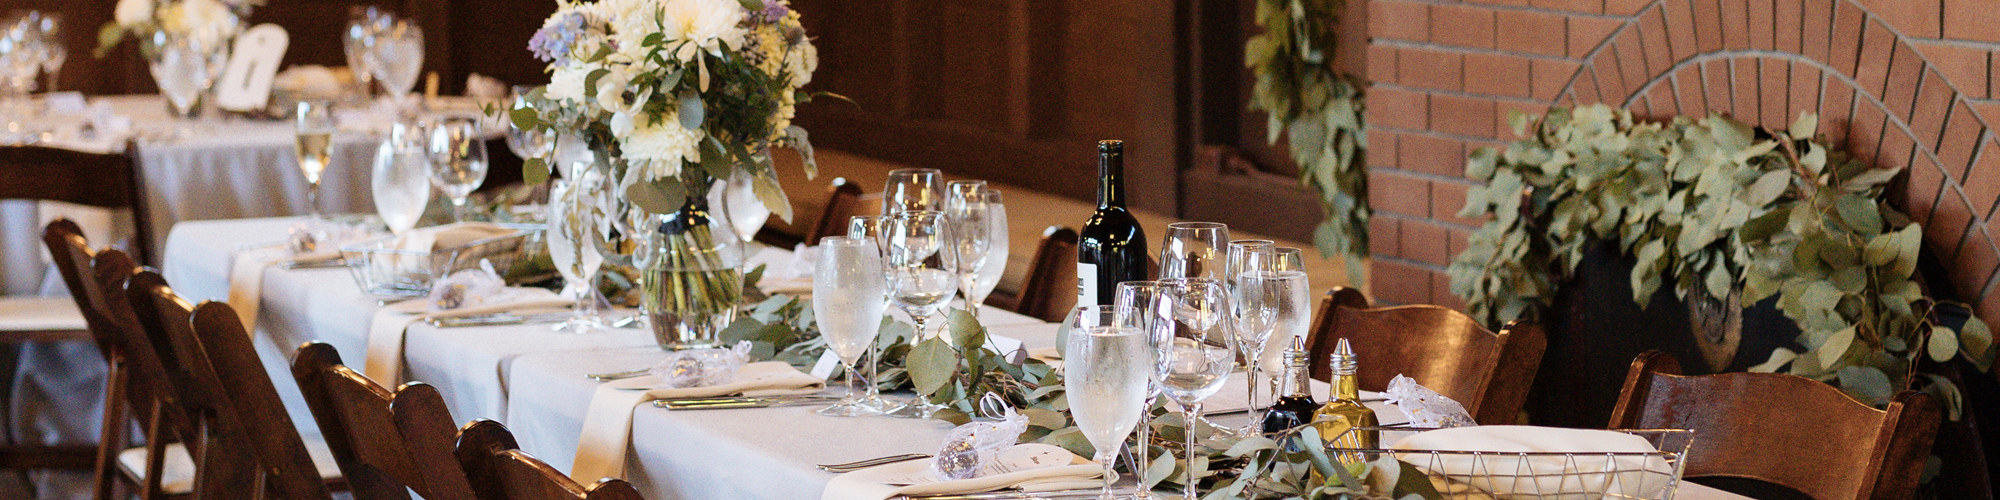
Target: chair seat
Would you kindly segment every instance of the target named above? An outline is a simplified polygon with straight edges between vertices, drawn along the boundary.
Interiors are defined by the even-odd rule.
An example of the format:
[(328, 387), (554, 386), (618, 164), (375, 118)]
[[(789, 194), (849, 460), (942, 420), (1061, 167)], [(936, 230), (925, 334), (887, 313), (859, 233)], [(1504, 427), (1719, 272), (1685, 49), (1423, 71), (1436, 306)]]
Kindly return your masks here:
[(88, 328), (84, 318), (73, 299), (66, 297), (18, 296), (0, 297), (0, 331), (16, 332), (23, 331), (84, 331)]
[[(169, 444), (165, 452), (165, 461), (162, 466), (161, 491), (167, 494), (176, 495), (191, 493), (195, 472), (194, 462), (182, 443)], [(321, 477), (331, 482), (344, 478), (325, 440), (317, 436), (305, 436), (304, 445)], [(125, 473), (141, 484), (145, 483), (146, 448), (136, 447), (119, 452), (118, 461)]]

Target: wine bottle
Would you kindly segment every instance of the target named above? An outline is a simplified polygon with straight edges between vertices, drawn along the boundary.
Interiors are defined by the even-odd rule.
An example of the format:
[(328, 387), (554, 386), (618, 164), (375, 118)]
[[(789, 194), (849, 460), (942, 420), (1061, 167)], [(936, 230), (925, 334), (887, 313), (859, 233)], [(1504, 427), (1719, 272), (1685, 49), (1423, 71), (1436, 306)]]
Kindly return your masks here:
[[(1357, 376), (1358, 362), (1348, 340), (1343, 338), (1338, 343), (1330, 361), (1332, 371), (1329, 401), (1315, 412), (1312, 421), (1320, 436), (1331, 447), (1353, 449), (1379, 449), (1379, 435), (1377, 431), (1356, 429), (1363, 427), (1375, 427), (1379, 425), (1375, 413), (1360, 402)], [(1365, 461), (1358, 453), (1342, 453), (1336, 458), (1343, 463), (1352, 463)]]
[(1309, 353), (1306, 349), (1302, 338), (1294, 337), (1292, 343), (1283, 353), (1284, 360), (1280, 391), (1281, 397), (1270, 407), (1263, 420), (1262, 429), (1266, 434), (1276, 434), (1311, 422), (1320, 405), (1315, 402), (1309, 391)]
[(1147, 279), (1147, 250), (1145, 234), (1137, 221), (1125, 207), (1123, 176), (1123, 142), (1116, 140), (1099, 141), (1098, 207), (1079, 232), (1077, 275), (1078, 279), (1078, 306), (1113, 304), (1117, 284), (1126, 281), (1142, 281)]

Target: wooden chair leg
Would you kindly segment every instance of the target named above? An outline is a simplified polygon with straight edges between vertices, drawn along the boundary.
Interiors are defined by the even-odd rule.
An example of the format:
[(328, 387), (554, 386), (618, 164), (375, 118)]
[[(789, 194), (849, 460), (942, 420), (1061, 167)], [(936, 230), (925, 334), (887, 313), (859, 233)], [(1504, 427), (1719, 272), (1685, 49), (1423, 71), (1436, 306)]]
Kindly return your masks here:
[(163, 402), (156, 399), (152, 404), (148, 417), (146, 454), (144, 483), (141, 487), (143, 493), (142, 498), (149, 500), (159, 500), (163, 498), (162, 483), (163, 465), (167, 439), (162, 431)]
[(114, 361), (108, 365), (107, 384), (97, 460), (95, 464), (95, 486), (94, 499), (99, 500), (110, 500), (115, 497), (116, 478), (118, 471), (117, 455), (126, 448), (128, 419), (124, 402), (125, 379), (128, 375), (122, 368), (122, 363)]

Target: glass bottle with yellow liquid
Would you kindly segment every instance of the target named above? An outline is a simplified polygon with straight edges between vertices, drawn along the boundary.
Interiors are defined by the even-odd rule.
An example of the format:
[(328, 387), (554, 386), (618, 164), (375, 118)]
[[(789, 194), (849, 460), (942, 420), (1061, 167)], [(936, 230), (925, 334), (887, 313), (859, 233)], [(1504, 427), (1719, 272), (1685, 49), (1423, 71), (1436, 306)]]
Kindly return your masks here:
[[(1379, 425), (1375, 412), (1360, 402), (1357, 371), (1358, 365), (1357, 359), (1347, 339), (1340, 339), (1331, 358), (1330, 394), (1327, 402), (1313, 414), (1313, 424), (1319, 435), (1331, 447), (1353, 449), (1379, 449), (1379, 435), (1375, 429), (1357, 430), (1357, 428), (1375, 427)], [(1352, 453), (1342, 453), (1336, 457), (1340, 462), (1348, 464), (1365, 461), (1365, 457)]]

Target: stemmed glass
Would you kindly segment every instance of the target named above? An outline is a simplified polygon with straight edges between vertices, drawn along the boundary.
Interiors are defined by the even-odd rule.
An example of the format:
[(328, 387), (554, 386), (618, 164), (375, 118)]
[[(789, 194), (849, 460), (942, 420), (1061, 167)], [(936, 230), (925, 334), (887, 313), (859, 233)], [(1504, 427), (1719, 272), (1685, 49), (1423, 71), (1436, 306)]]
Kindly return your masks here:
[(599, 219), (593, 214), (597, 212), (595, 191), (600, 187), (602, 174), (595, 169), (582, 169), (575, 177), (559, 181), (551, 192), (548, 245), (551, 257), (566, 281), (565, 291), (575, 297), (572, 315), (565, 322), (554, 326), (554, 330), (582, 334), (604, 329), (605, 325), (599, 317), (595, 292), (595, 283), (588, 279), (594, 277), (603, 260), (593, 244), (587, 243), (592, 236), (591, 226)]
[(837, 404), (818, 410), (823, 415), (847, 417), (880, 414), (881, 410), (864, 404), (855, 388), (856, 364), (868, 346), (874, 346), (886, 305), (886, 284), (880, 277), (884, 272), (883, 262), (874, 240), (868, 238), (826, 237), (821, 240), (814, 272), (814, 314), (822, 334), (827, 340), (829, 349), (837, 355), (845, 369), (848, 394)]
[(962, 180), (948, 182), (946, 202), (946, 220), (949, 227), (947, 233), (954, 249), (949, 255), (952, 269), (958, 273), (960, 292), (965, 299), (964, 308), (977, 319), (978, 313), (978, 303), (971, 299), (980, 272), (987, 264), (987, 255), (991, 244), (988, 206), (986, 202), (986, 181)]
[[(1286, 271), (1305, 271), (1303, 264), (1303, 252), (1297, 248), (1273, 246), (1268, 248), (1246, 253), (1239, 275), (1243, 272), (1258, 270), (1275, 272)], [(1264, 342), (1262, 356), (1258, 361), (1262, 369), (1274, 374), (1283, 369), (1281, 350), (1291, 342), (1291, 336), (1282, 334), (1291, 334), (1290, 326), (1281, 323)], [(1275, 391), (1276, 381), (1271, 379), (1266, 387)], [(1309, 329), (1309, 325), (1296, 327)], [(1297, 335), (1303, 335), (1303, 329)]]
[(424, 54), (423, 31), (414, 21), (383, 14), (384, 19), (372, 21), (378, 28), (372, 35), (372, 45), (366, 54), (368, 60), (364, 63), (394, 101), (401, 105), (412, 91), (421, 71)]
[(884, 207), (881, 215), (894, 216), (904, 211), (921, 210), (944, 210), (940, 185), (941, 174), (937, 169), (924, 169), (899, 169), (891, 171), (888, 176), (883, 199)]
[[(1146, 335), (1148, 348), (1146, 358), (1149, 363), (1157, 363), (1159, 348), (1169, 336), (1171, 324), (1159, 309), (1162, 281), (1123, 281), (1115, 287), (1114, 307), (1129, 314), (1133, 325)], [(1144, 402), (1144, 410), (1137, 425), (1137, 447), (1134, 451), (1134, 469), (1141, 478), (1141, 485), (1133, 496), (1137, 499), (1150, 499), (1151, 495), (1143, 483), (1144, 471), (1148, 470), (1150, 462), (1150, 430), (1151, 410), (1161, 392), (1160, 385), (1149, 377)], [(1170, 328), (1160, 328), (1163, 324)]]
[(1275, 243), (1270, 240), (1256, 239), (1230, 240), (1226, 252), (1225, 274), (1223, 279), (1231, 294), (1235, 293), (1239, 277), (1245, 267), (1249, 253), (1255, 251), (1269, 250), (1275, 248)]
[(63, 23), (63, 17), (60, 13), (33, 11), (28, 14), (29, 28), (39, 33), (42, 40), (42, 53), (41, 68), (47, 76), (48, 82), (45, 92), (56, 92), (60, 71), (67, 57), (67, 50), (60, 35)]
[[(556, 137), (553, 130), (540, 130), (522, 129), (509, 117), (503, 117), (507, 123), (506, 145), (518, 158), (529, 159), (540, 158), (545, 160), (554, 148)], [(509, 100), (510, 110), (531, 108), (533, 104), (528, 101), (529, 94), (533, 91), (533, 87), (523, 86), (513, 86)]]
[(1116, 478), (1113, 469), (1117, 453), (1146, 409), (1144, 402), (1151, 373), (1148, 337), (1132, 323), (1129, 310), (1096, 306), (1082, 306), (1073, 311), (1066, 327), (1071, 331), (1066, 343), (1064, 387), (1066, 400), (1077, 426), (1094, 448), (1094, 460), (1104, 467), (1104, 487), (1100, 499), (1114, 499), (1111, 488)]
[[(850, 218), (847, 235), (851, 239), (865, 239), (874, 243), (882, 261), (885, 265), (885, 270), (882, 274), (886, 290), (894, 276), (886, 271), (890, 257), (887, 234), (885, 230), (891, 218), (886, 216), (854, 216)], [(881, 345), (878, 341), (870, 345), (869, 360), (870, 358), (867, 392), (860, 403), (881, 412), (886, 412), (904, 404), (881, 397), (878, 385), (879, 366)], [(894, 299), (885, 294), (883, 301), (885, 307)]]
[[(1310, 314), (1310, 285), (1306, 272), (1280, 264), (1282, 254), (1274, 249), (1249, 252), (1234, 298), (1234, 304), (1239, 323), (1238, 335), (1253, 369), (1264, 363), (1263, 356), (1269, 344), (1289, 344), (1292, 338), (1303, 336), (1309, 328)], [(1252, 418), (1243, 435), (1252, 435), (1262, 429), (1263, 413), (1255, 412), (1253, 407)], [(1282, 337), (1273, 337), (1278, 330), (1285, 332)], [(1252, 395), (1256, 392), (1254, 388), (1256, 379), (1252, 379)]]
[(772, 214), (755, 194), (755, 174), (740, 169), (732, 172), (726, 180), (718, 180), (710, 191), (710, 207), (719, 207), (729, 226), (742, 242), (751, 242)]
[(393, 123), (389, 136), (378, 148), (374, 161), (371, 179), (371, 191), (378, 213), (392, 233), (400, 235), (416, 226), (431, 198), (432, 189), (429, 180), (430, 164), (424, 143), (426, 135), (422, 124), (412, 120)]
[[(1164, 394), (1177, 403), (1187, 424), (1184, 460), (1190, 461), (1196, 449), (1202, 402), (1220, 389), (1233, 369), (1236, 356), (1235, 340), (1227, 318), (1227, 295), (1217, 280), (1201, 278), (1175, 278), (1163, 280), (1160, 310), (1169, 321), (1158, 328), (1171, 331), (1159, 350), (1154, 375)], [(1183, 499), (1196, 500), (1197, 494), (1191, 466), (1185, 466), (1188, 475)]]
[[(936, 211), (906, 211), (893, 217), (887, 229), (890, 250), (889, 291), (900, 307), (911, 316), (916, 329), (916, 339), (929, 338), (929, 319), (955, 296), (957, 278), (946, 268), (947, 256), (952, 250), (947, 243), (944, 214)], [(891, 416), (911, 418), (929, 418), (936, 410), (944, 408), (921, 396), (902, 407), (889, 412)]]
[[(650, 240), (657, 227), (652, 222), (653, 216), (620, 195), (617, 179), (610, 176), (596, 176), (602, 183), (595, 191), (596, 206), (602, 210), (601, 216), (590, 225), (592, 234), (591, 241), (604, 263), (616, 266), (644, 269), (651, 263)], [(633, 325), (645, 320), (646, 315), (643, 309), (633, 315), (613, 322), (612, 327), (623, 327)], [(605, 270), (601, 264), (596, 271), (600, 276)], [(590, 280), (594, 283), (601, 281), (594, 277)]]
[(990, 295), (1004, 275), (1009, 255), (1010, 238), (1006, 212), (999, 190), (988, 187), (986, 191), (988, 230), (988, 246), (984, 265), (977, 272), (977, 276), (972, 288), (965, 298), (968, 304), (983, 304), (984, 300)]
[[(148, 55), (150, 69), (161, 92), (173, 109), (177, 118), (184, 120), (192, 118), (197, 96), (205, 87), (205, 82), (211, 79), (207, 49), (192, 37), (173, 36), (161, 30), (152, 35), (150, 44), (152, 49)], [(177, 127), (177, 135), (184, 135), (188, 132), (182, 127)]]
[(375, 73), (369, 53), (373, 48), (375, 35), (379, 28), (378, 21), (384, 19), (380, 11), (373, 7), (352, 6), (349, 11), (349, 19), (342, 36), (344, 55), (353, 76), (364, 96), (373, 96)]
[(1225, 224), (1210, 222), (1180, 222), (1170, 224), (1162, 249), (1160, 264), (1161, 278), (1200, 278), (1223, 279), (1222, 265), (1224, 247), (1229, 238), (1228, 228)]
[(295, 154), (298, 165), (308, 183), (308, 209), (313, 225), (323, 220), (318, 202), (323, 170), (327, 168), (331, 160), (330, 149), (336, 127), (330, 103), (325, 101), (299, 101), (295, 115)]
[(431, 128), (427, 148), (432, 164), (431, 176), (433, 185), (450, 199), (453, 205), (454, 220), (463, 221), (468, 217), (467, 202), (470, 194), (482, 184), (488, 169), (487, 153), (485, 143), (481, 138), (479, 121), (471, 118), (456, 117), (442, 119)]

